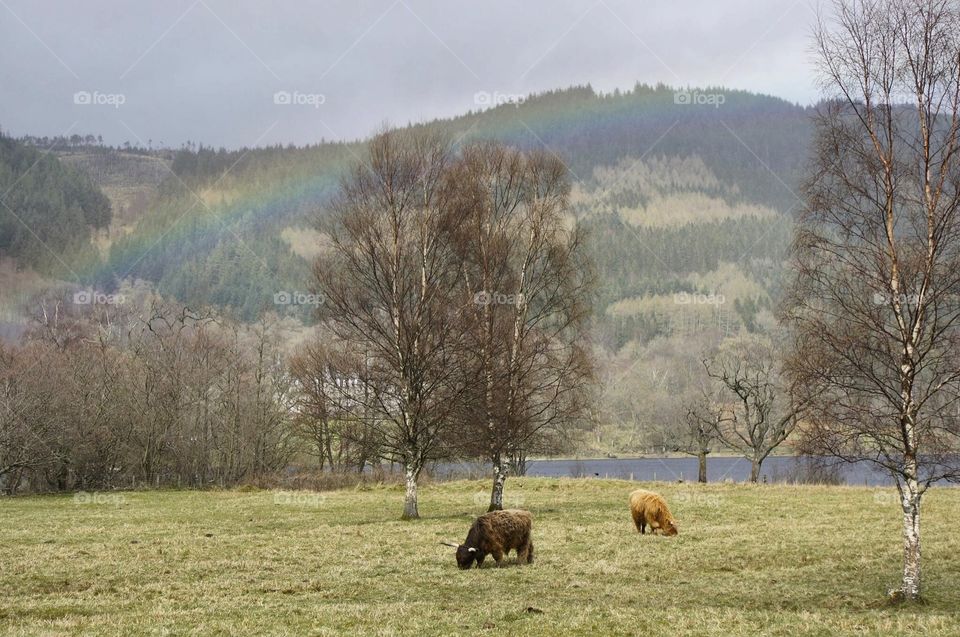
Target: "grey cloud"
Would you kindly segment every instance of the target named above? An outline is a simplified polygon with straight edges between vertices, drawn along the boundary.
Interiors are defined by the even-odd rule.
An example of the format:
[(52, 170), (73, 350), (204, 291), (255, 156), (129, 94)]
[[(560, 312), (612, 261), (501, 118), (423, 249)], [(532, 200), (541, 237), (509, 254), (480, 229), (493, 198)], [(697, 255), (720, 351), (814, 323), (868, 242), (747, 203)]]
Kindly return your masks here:
[[(150, 139), (174, 146), (188, 140), (233, 147), (255, 143), (308, 143), (322, 138), (362, 138), (385, 121), (399, 124), (461, 113), (473, 108), (475, 92), (529, 93), (590, 82), (598, 90), (629, 89), (635, 82), (726, 86), (761, 91), (808, 104), (816, 97), (807, 52), (812, 15), (806, 3), (790, 0), (664, 1), (599, 0), (573, 1), (540, 0), (479, 2), (428, 0), (380, 0), (265, 3), (252, 1), (198, 0), (127, 2), (112, 0), (68, 1), (3, 0), (0, 17), (0, 127), (15, 134), (59, 134), (73, 125), (73, 132), (98, 133), (112, 143)], [(122, 107), (74, 104), (77, 90), (125, 95)], [(324, 104), (277, 105), (273, 97), (277, 91), (324, 95)]]

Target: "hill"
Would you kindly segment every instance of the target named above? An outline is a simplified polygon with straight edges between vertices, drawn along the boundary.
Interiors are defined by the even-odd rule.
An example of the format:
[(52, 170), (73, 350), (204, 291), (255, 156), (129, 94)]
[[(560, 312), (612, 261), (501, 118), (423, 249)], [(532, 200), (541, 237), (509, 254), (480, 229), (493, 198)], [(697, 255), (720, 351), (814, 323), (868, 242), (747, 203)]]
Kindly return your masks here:
[(110, 202), (85, 172), (60, 163), (51, 153), (43, 152), (0, 134), (0, 238), (0, 251), (5, 256), (15, 258), (22, 264), (60, 272), (72, 260), (82, 260), (88, 256), (91, 232), (108, 226), (111, 220)]
[[(457, 118), (417, 125), (443, 131), (455, 140), (496, 139), (521, 147), (547, 149), (565, 159), (575, 183), (575, 212), (592, 232), (603, 285), (602, 310), (620, 300), (698, 291), (694, 275), (702, 277), (730, 262), (757, 283), (750, 307), (767, 308), (778, 283), (768, 275), (785, 250), (792, 207), (810, 133), (807, 110), (771, 97), (726, 90), (722, 107), (676, 103), (674, 88), (641, 86), (630, 92), (601, 96), (588, 87), (556, 91)], [(307, 262), (301, 257), (304, 231), (312, 227), (346, 166), (363, 155), (362, 144), (324, 143), (312, 146), (222, 150), (202, 148), (177, 152), (157, 198), (128, 235), (115, 238), (105, 265), (89, 275), (97, 286), (112, 287), (122, 278), (140, 278), (185, 301), (233, 306), (248, 320), (271, 305), (277, 290), (301, 290), (307, 282)], [(652, 312), (635, 313), (604, 321), (611, 347), (619, 347), (636, 335), (646, 339), (666, 331)], [(751, 324), (755, 317), (748, 310), (741, 323)]]
[(14, 335), (19, 332), (17, 324), (22, 321), (22, 305), (36, 292), (56, 280), (76, 280), (75, 271), (97, 267), (100, 259), (91, 241), (98, 231), (109, 227), (112, 217), (111, 203), (85, 170), (60, 162), (54, 153), (39, 150), (0, 133), (0, 281), (0, 337)]
[(111, 224), (95, 236), (102, 255), (106, 255), (112, 240), (134, 232), (137, 223), (148, 210), (156, 197), (161, 183), (170, 176), (171, 153), (162, 152), (152, 153), (136, 153), (107, 148), (87, 147), (88, 148), (57, 150), (55, 154), (62, 164), (85, 173), (110, 201), (112, 212)]
[[(602, 309), (623, 300), (696, 291), (691, 275), (703, 276), (731, 262), (751, 277), (766, 274), (785, 249), (784, 217), (792, 208), (810, 133), (808, 110), (771, 97), (718, 88), (690, 90), (685, 93), (724, 95), (718, 106), (679, 102), (675, 88), (639, 85), (632, 91), (601, 96), (587, 86), (555, 91), (456, 118), (415, 125), (442, 131), (455, 140), (496, 139), (524, 148), (545, 148), (563, 158), (572, 172), (575, 212), (593, 233), (603, 286)], [(309, 232), (345, 167), (363, 154), (361, 143), (323, 143), (311, 146), (220, 150), (201, 147), (163, 153), (130, 152), (92, 147), (64, 148), (58, 151), (62, 172), (85, 173), (112, 201), (113, 220), (87, 219), (95, 237), (105, 260), (69, 264), (84, 284), (114, 290), (123, 279), (143, 279), (184, 301), (234, 307), (248, 320), (271, 306), (274, 292), (305, 287), (309, 244), (317, 241)], [(620, 346), (635, 335), (647, 339), (665, 330), (655, 312), (623, 313), (610, 320), (611, 346)], [(766, 307), (777, 282), (760, 279), (752, 305)], [(24, 261), (24, 247), (11, 255)], [(44, 251), (34, 245), (30, 259)], [(45, 214), (44, 223), (62, 218)], [(69, 224), (48, 223), (49, 227), (73, 227)], [(44, 165), (55, 165), (47, 154)]]
[[(561, 157), (571, 172), (573, 213), (587, 231), (600, 286), (593, 329), (601, 376), (608, 388), (601, 420), (631, 430), (590, 439), (591, 453), (637, 452), (638, 446), (657, 442), (644, 433), (655, 414), (638, 415), (634, 395), (651, 402), (678, 399), (676, 370), (697, 367), (700, 353), (725, 337), (770, 329), (779, 293), (798, 188), (811, 135), (810, 110), (773, 97), (719, 88), (683, 89), (638, 85), (631, 91), (600, 95), (588, 86), (553, 91), (454, 118), (412, 125), (444, 133), (458, 144), (492, 138), (518, 147), (545, 149)], [(38, 265), (43, 276), (109, 292), (136, 279), (187, 304), (220, 306), (249, 321), (269, 310), (310, 324), (313, 307), (275, 301), (302, 298), (295, 292), (308, 292), (310, 262), (325, 240), (314, 228), (346, 167), (363, 157), (363, 142), (227, 150), (192, 146), (175, 151), (108, 149), (69, 140), (52, 144), (58, 156), (42, 155), (48, 171), (81, 174), (112, 201), (112, 216), (72, 224), (61, 214), (44, 217), (45, 228), (87, 227), (70, 235), (77, 247), (60, 257), (70, 268)], [(42, 260), (42, 248), (24, 246), (13, 254), (17, 268)], [(663, 368), (654, 376), (639, 360), (663, 360)], [(14, 320), (11, 304), (28, 297), (26, 291), (6, 304), (8, 320)]]

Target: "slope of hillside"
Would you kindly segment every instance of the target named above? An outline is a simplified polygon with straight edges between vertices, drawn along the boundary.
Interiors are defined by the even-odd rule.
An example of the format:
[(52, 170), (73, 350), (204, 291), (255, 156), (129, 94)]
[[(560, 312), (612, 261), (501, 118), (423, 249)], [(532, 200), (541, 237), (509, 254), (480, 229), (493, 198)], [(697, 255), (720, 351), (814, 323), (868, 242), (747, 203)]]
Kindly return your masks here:
[[(445, 132), (457, 141), (494, 138), (516, 146), (544, 148), (561, 156), (571, 171), (576, 212), (592, 230), (602, 273), (604, 305), (626, 298), (656, 293), (695, 292), (688, 275), (713, 271), (721, 261), (740, 264), (747, 258), (778, 259), (785, 249), (784, 214), (790, 211), (809, 133), (808, 110), (774, 98), (729, 90), (721, 107), (677, 103), (672, 87), (639, 85), (631, 92), (600, 96), (587, 86), (557, 91), (461, 117), (417, 125)], [(205, 301), (237, 308), (247, 319), (273, 306), (273, 294), (281, 290), (302, 290), (308, 283), (307, 243), (316, 239), (296, 231), (312, 227), (345, 167), (363, 155), (362, 144), (326, 143), (305, 147), (276, 147), (228, 151), (202, 148), (177, 152), (155, 198), (129, 233), (113, 234), (108, 260), (92, 276), (99, 286), (111, 287), (121, 278), (139, 278), (157, 283), (161, 290), (191, 302)], [(307, 317), (302, 308), (279, 308)]]
[(85, 172), (62, 163), (51, 153), (41, 151), (0, 134), (0, 256), (16, 258), (21, 266), (29, 266), (62, 276), (70, 271), (70, 264), (90, 257), (90, 236), (95, 230), (107, 227), (111, 220), (111, 203)]
[(75, 272), (95, 267), (100, 260), (90, 240), (110, 226), (112, 218), (111, 203), (85, 169), (59, 161), (55, 153), (42, 151), (0, 134), (0, 339), (15, 339), (23, 332), (24, 309), (29, 300), (46, 288), (67, 281), (82, 285)]
[[(809, 110), (770, 97), (716, 88), (690, 91), (724, 95), (722, 105), (687, 104), (672, 87), (638, 85), (632, 92), (597, 95), (589, 86), (560, 90), (456, 118), (415, 125), (443, 132), (455, 140), (496, 139), (521, 147), (544, 148), (562, 158), (572, 173), (574, 211), (589, 231), (602, 285), (597, 326), (601, 344), (615, 351), (632, 340), (645, 341), (675, 331), (669, 314), (676, 295), (724, 294), (737, 311), (727, 308), (732, 330), (753, 327), (757, 313), (770, 306), (777, 294), (780, 268), (789, 236), (789, 219), (810, 133)], [(265, 309), (285, 311), (308, 321), (311, 308), (274, 305), (274, 293), (303, 290), (308, 284), (309, 258), (320, 238), (310, 230), (335, 188), (341, 171), (364, 154), (360, 143), (324, 143), (305, 147), (274, 147), (226, 151), (202, 147), (155, 154), (90, 149), (61, 151), (59, 165), (68, 174), (87, 173), (90, 187), (100, 186), (113, 203), (113, 224), (94, 220), (92, 234), (104, 258), (85, 257), (70, 264), (73, 272), (87, 284), (110, 290), (126, 279), (141, 279), (184, 301), (232, 307), (249, 320)], [(717, 308), (696, 303), (676, 311), (709, 313)], [(42, 227), (77, 227), (68, 223)]]
[(139, 220), (148, 210), (157, 194), (160, 183), (170, 175), (171, 152), (158, 152), (154, 154), (132, 153), (108, 148), (96, 149), (64, 150), (56, 153), (61, 163), (86, 173), (109, 199), (113, 212), (111, 225), (97, 235), (100, 251), (105, 254), (111, 240), (132, 233)]
[[(810, 110), (773, 97), (716, 87), (677, 89), (663, 85), (651, 86), (639, 84), (631, 91), (599, 95), (588, 86), (549, 92), (524, 101), (423, 126), (439, 126), (454, 135), (469, 131), (471, 136), (490, 137), (525, 147), (546, 147), (562, 156), (577, 181), (590, 181), (597, 166), (614, 166), (623, 158), (698, 157), (722, 184), (736, 188), (744, 199), (785, 211), (795, 204), (794, 192), (806, 158), (806, 147), (811, 133)], [(722, 104), (700, 104), (689, 96), (723, 96)]]

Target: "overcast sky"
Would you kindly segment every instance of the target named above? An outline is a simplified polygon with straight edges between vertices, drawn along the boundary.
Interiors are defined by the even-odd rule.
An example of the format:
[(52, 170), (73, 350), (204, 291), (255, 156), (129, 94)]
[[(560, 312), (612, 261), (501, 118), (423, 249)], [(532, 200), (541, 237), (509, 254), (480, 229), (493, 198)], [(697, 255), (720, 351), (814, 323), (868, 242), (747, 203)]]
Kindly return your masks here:
[(497, 98), (587, 83), (602, 91), (631, 87), (638, 82), (691, 86), (722, 85), (767, 93), (806, 104), (816, 97), (810, 61), (809, 36), (813, 16), (811, 0), (326, 0), (277, 2), (237, 0), (0, 0), (0, 128), (15, 135), (102, 134), (106, 141), (179, 145), (187, 140), (231, 147), (364, 137), (385, 122), (399, 124), (459, 114)]

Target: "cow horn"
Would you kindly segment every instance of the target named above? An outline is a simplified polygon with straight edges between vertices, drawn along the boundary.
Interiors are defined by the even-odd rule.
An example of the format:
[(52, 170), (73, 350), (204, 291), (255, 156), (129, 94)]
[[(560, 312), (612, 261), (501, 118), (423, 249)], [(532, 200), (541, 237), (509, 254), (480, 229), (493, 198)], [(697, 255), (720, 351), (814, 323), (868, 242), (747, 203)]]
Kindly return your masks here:
[(459, 546), (458, 544), (450, 542), (444, 541), (440, 541), (440, 544), (451, 547), (458, 548)]
[(468, 552), (473, 553), (477, 552), (477, 548), (473, 547), (470, 547), (468, 550)]

